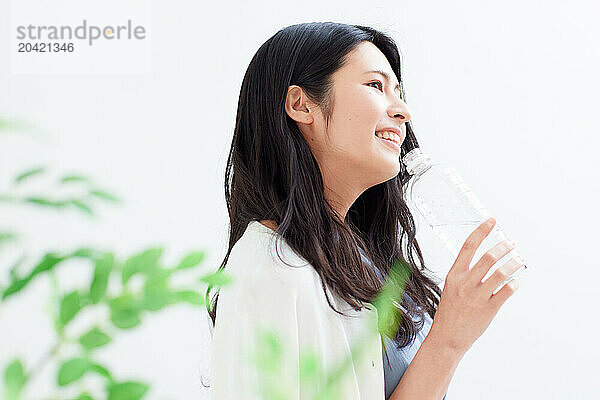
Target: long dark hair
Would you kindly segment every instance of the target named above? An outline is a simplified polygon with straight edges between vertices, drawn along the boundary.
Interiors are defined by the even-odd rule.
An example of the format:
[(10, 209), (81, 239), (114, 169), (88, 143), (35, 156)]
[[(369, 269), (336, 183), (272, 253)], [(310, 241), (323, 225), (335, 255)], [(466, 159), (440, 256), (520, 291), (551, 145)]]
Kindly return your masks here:
[[(357, 312), (373, 300), (384, 284), (373, 268), (362, 262), (359, 246), (386, 278), (395, 260), (402, 260), (411, 270), (403, 289), (413, 302), (404, 300), (399, 305), (418, 320), (402, 318), (394, 340), (399, 348), (411, 344), (422, 325), (424, 312), (434, 317), (442, 291), (428, 275), (421, 251), (415, 237), (415, 223), (403, 196), (403, 187), (409, 177), (403, 163), (398, 176), (364, 191), (351, 206), (343, 222), (324, 196), (323, 181), (318, 164), (295, 122), (286, 113), (284, 107), (288, 86), (297, 85), (304, 89), (309, 98), (319, 104), (328, 124), (334, 106), (332, 96), (332, 74), (346, 63), (350, 52), (362, 41), (372, 42), (386, 56), (401, 86), (401, 98), (406, 101), (402, 84), (399, 49), (392, 38), (370, 27), (330, 22), (312, 22), (288, 26), (278, 31), (259, 48), (250, 63), (241, 86), (234, 132), (225, 172), (225, 195), (230, 221), (229, 243), (227, 252), (218, 270), (224, 269), (233, 247), (252, 220), (274, 220), (277, 225), (276, 231), (292, 249), (307, 260), (319, 274), (329, 306), (337, 313), (345, 315), (333, 306), (325, 290), (325, 284)], [(410, 120), (406, 125), (406, 136), (401, 148), (401, 157), (418, 145)], [(207, 309), (214, 327), (216, 318), (218, 291), (212, 304), (209, 300), (210, 286), (206, 293)], [(419, 267), (414, 261), (413, 250), (419, 259)], [(397, 307), (402, 316), (407, 314)]]

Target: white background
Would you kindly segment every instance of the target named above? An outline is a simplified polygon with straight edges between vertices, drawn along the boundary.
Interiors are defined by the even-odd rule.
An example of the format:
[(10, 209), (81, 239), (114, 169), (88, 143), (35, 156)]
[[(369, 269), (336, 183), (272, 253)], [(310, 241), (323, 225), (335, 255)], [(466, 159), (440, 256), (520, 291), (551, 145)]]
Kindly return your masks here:
[[(34, 258), (45, 250), (71, 250), (84, 244), (113, 250), (122, 257), (158, 243), (166, 246), (165, 262), (175, 263), (188, 250), (204, 249), (209, 253), (205, 268), (216, 269), (226, 250), (227, 219), (223, 193), (224, 167), (232, 134), (241, 81), (250, 60), (259, 46), (279, 29), (290, 24), (311, 21), (332, 21), (370, 25), (392, 34), (403, 52), (406, 96), (420, 144), (434, 159), (454, 166), (518, 246), (532, 271), (461, 362), (449, 387), (447, 399), (600, 399), (597, 284), (600, 277), (597, 238), (600, 172), (595, 157), (600, 146), (598, 114), (600, 83), (598, 7), (594, 1), (412, 2), (306, 1), (286, 4), (272, 1), (202, 3), (194, 1), (152, 3), (152, 74), (12, 75), (8, 64), (9, 40), (7, 2), (0, 2), (0, 115), (34, 123), (34, 130), (0, 136), (0, 188), (4, 189), (19, 171), (46, 164), (55, 176), (72, 171), (84, 173), (126, 200), (122, 207), (100, 204), (97, 219), (89, 219), (76, 212), (41, 212), (37, 207), (0, 207), (0, 227), (16, 231), (23, 237), (20, 245)], [(203, 310), (181, 305), (145, 319), (142, 328), (120, 335), (117, 341), (99, 353), (118, 377), (142, 378), (152, 382), (151, 399), (208, 399), (199, 379), (209, 368), (208, 328)], [(35, 281), (26, 293), (0, 305), (0, 366), (20, 355), (30, 367), (52, 343), (50, 323), (45, 311), (48, 283), (45, 278)], [(430, 267), (443, 277), (449, 266), (439, 245), (426, 230), (418, 232)], [(68, 285), (88, 282), (89, 268), (64, 265), (59, 276)], [(45, 398), (56, 372), (48, 369), (38, 376), (28, 398)], [(9, 260), (4, 252), (0, 256), (2, 283), (7, 281)], [(39, 191), (52, 183), (36, 180), (29, 189)]]

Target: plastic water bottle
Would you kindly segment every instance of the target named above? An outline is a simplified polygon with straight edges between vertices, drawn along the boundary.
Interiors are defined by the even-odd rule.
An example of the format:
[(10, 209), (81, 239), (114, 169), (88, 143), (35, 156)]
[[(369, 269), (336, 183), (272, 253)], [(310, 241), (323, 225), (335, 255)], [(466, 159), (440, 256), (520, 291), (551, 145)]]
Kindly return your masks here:
[[(402, 161), (411, 177), (407, 185), (407, 195), (409, 199), (441, 240), (446, 249), (456, 258), (466, 239), (477, 227), (491, 216), (453, 168), (437, 163), (431, 163), (430, 158), (418, 148), (414, 148), (403, 157)], [(497, 222), (493, 229), (477, 249), (469, 267), (470, 269), (480, 259), (482, 255), (495, 245), (508, 238)], [(515, 248), (496, 262), (483, 278), (484, 282), (496, 270), (514, 257), (521, 257)], [(497, 288), (494, 294), (505, 284), (516, 277), (520, 273), (529, 268), (524, 264), (520, 269), (515, 272)]]

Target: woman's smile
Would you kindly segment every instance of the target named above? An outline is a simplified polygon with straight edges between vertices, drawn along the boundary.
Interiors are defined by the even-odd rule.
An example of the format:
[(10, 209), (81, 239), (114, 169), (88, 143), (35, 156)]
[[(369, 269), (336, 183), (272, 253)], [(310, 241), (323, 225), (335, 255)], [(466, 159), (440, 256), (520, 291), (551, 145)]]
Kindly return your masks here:
[(390, 131), (383, 130), (381, 131), (376, 131), (375, 134), (376, 138), (384, 142), (383, 144), (394, 149), (399, 153), (400, 151), (400, 146), (404, 139), (405, 133), (401, 136), (394, 132)]
[(376, 136), (377, 140), (384, 143), (381, 143), (386, 146), (396, 150), (399, 154), (400, 152), (400, 147), (397, 143), (390, 139), (387, 139)]

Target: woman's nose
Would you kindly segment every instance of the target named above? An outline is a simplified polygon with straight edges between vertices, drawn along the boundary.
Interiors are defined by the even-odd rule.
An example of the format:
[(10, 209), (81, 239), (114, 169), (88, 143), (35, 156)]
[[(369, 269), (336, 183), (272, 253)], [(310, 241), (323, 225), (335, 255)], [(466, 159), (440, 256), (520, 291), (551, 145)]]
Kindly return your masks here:
[(409, 121), (412, 116), (410, 112), (406, 103), (401, 97), (394, 94), (392, 94), (393, 99), (394, 99), (390, 105), (389, 110), (389, 115), (394, 118), (399, 118), (404, 123)]
[(408, 108), (404, 102), (404, 105), (398, 105), (391, 107), (390, 112), (390, 116), (394, 118), (400, 118), (400, 120), (404, 123), (409, 121), (410, 120), (412, 116), (408, 109)]

